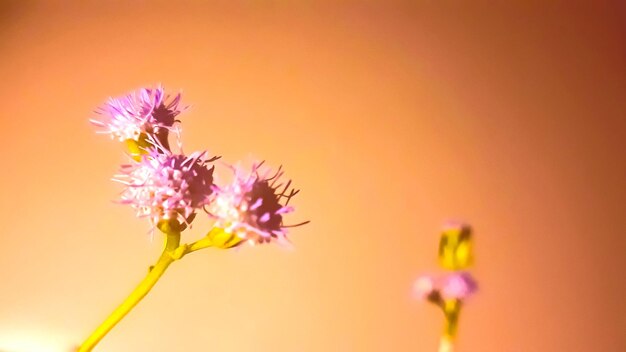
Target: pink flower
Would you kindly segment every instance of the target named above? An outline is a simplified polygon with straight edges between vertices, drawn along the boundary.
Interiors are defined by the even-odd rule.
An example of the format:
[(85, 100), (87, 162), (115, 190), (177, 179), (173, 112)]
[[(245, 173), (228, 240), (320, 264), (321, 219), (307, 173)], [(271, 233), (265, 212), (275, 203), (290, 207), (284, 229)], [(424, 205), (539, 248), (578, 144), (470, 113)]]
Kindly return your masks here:
[(177, 220), (181, 224), (186, 223), (192, 214), (210, 202), (213, 191), (213, 167), (209, 168), (207, 164), (218, 158), (213, 158), (208, 160), (204, 159), (206, 152), (195, 152), (188, 156), (180, 154), (174, 154), (168, 150), (162, 148), (158, 149), (148, 149), (148, 153), (136, 163), (122, 165), (121, 173), (113, 179), (127, 186), (121, 196), (121, 202), (130, 205), (137, 210), (137, 217), (149, 217), (154, 226), (161, 220)]
[(132, 139), (138, 141), (141, 135), (155, 135), (162, 145), (167, 146), (167, 134), (175, 122), (175, 118), (181, 111), (178, 106), (182, 94), (175, 95), (173, 99), (168, 101), (169, 97), (165, 95), (162, 87), (158, 85), (156, 89), (144, 88), (121, 97), (115, 98), (110, 98), (106, 104), (95, 112), (105, 116), (100, 120), (90, 119), (93, 124), (103, 128), (99, 133), (107, 134), (121, 141)]
[(463, 299), (468, 297), (475, 293), (477, 289), (477, 284), (471, 275), (467, 272), (458, 272), (447, 275), (443, 280), (441, 291), (441, 293), (444, 299)]
[(423, 275), (416, 280), (413, 286), (413, 292), (416, 297), (423, 300), (427, 299), (435, 290), (435, 280), (432, 276), (428, 275)]
[(426, 299), (435, 301), (453, 299), (463, 300), (469, 297), (477, 291), (477, 283), (468, 272), (454, 272), (440, 277), (434, 277), (430, 275), (422, 275), (416, 280), (413, 286), (413, 292), (416, 297), (420, 299)]
[[(283, 225), (283, 215), (291, 212), (295, 209), (288, 205), (289, 200), (299, 192), (292, 189), (288, 192), (291, 182), (276, 184), (283, 173), (280, 168), (273, 176), (269, 177), (267, 172), (262, 175), (259, 174), (259, 170), (263, 163), (254, 164), (250, 173), (245, 173), (233, 166), (234, 178), (233, 183), (221, 188), (216, 188), (216, 195), (214, 201), (209, 205), (208, 210), (209, 215), (216, 220), (215, 226), (222, 228), (228, 233), (234, 233), (242, 239), (247, 240), (252, 244), (268, 242), (274, 239), (285, 242), (287, 233), (286, 226)], [(292, 226), (305, 224), (306, 222)]]

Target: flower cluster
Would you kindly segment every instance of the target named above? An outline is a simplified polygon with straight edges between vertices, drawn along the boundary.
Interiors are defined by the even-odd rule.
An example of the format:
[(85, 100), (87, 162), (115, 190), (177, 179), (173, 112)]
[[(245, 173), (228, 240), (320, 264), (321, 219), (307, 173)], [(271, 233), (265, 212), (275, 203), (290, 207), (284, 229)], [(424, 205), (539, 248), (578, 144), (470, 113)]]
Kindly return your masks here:
[(240, 168), (230, 167), (234, 172), (233, 182), (221, 187), (214, 184), (213, 173), (215, 167), (209, 165), (219, 157), (207, 158), (207, 152), (196, 152), (186, 155), (181, 151), (175, 154), (168, 144), (168, 132), (179, 130), (173, 128), (179, 113), (180, 93), (170, 100), (160, 85), (157, 89), (144, 88), (119, 98), (112, 98), (97, 111), (105, 117), (91, 122), (103, 129), (99, 133), (109, 134), (112, 138), (125, 141), (132, 158), (131, 162), (121, 166), (121, 172), (113, 179), (125, 185), (120, 202), (135, 207), (138, 217), (148, 217), (154, 226), (164, 221), (187, 228), (199, 210), (203, 210), (215, 222), (214, 227), (252, 243), (265, 243), (273, 240), (285, 240), (287, 232), (282, 216), (295, 210), (287, 203), (299, 191), (290, 189), (291, 181), (282, 184), (279, 180), (283, 174), (281, 168), (269, 177), (269, 171), (261, 172), (262, 163), (254, 164), (251, 171), (246, 172)]

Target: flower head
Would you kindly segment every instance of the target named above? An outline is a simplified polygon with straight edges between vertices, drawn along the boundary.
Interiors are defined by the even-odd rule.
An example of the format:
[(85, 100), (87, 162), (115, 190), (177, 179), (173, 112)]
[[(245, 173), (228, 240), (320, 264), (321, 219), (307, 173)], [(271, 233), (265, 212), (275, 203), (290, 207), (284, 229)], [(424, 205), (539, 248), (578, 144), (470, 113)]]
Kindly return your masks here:
[(416, 297), (423, 299), (427, 299), (436, 302), (442, 299), (444, 300), (455, 299), (462, 300), (469, 297), (477, 291), (477, 283), (468, 272), (454, 272), (443, 276), (435, 277), (428, 275), (420, 276), (415, 282), (413, 286), (413, 291)]
[(149, 217), (152, 223), (156, 224), (162, 220), (177, 220), (180, 224), (187, 223), (196, 210), (201, 208), (210, 202), (213, 191), (213, 167), (209, 168), (207, 164), (217, 158), (205, 160), (206, 152), (195, 152), (188, 156), (181, 154), (174, 154), (165, 149), (152, 148), (148, 150), (146, 155), (137, 162), (132, 164), (122, 165), (121, 174), (113, 179), (127, 185), (121, 196), (121, 203), (129, 204), (135, 208), (139, 217)]
[(475, 293), (477, 289), (477, 284), (471, 275), (467, 272), (456, 272), (450, 274), (446, 276), (443, 280), (441, 291), (442, 296), (446, 299), (463, 299), (468, 297)]
[(414, 283), (413, 288), (413, 292), (416, 297), (420, 299), (427, 299), (435, 290), (435, 280), (432, 276), (428, 275), (423, 275), (418, 278)]
[(291, 181), (277, 184), (283, 173), (280, 168), (273, 176), (269, 177), (267, 172), (262, 175), (259, 174), (259, 170), (263, 163), (253, 165), (251, 172), (245, 173), (240, 169), (233, 167), (234, 179), (232, 183), (222, 188), (216, 188), (216, 195), (214, 200), (208, 208), (208, 214), (216, 220), (216, 227), (223, 228), (226, 233), (233, 233), (243, 240), (247, 240), (251, 243), (262, 243), (271, 241), (272, 239), (285, 240), (287, 233), (286, 226), (283, 225), (283, 215), (291, 212), (295, 209), (288, 205), (289, 200), (299, 192), (289, 188)]
[(175, 122), (175, 118), (180, 112), (179, 105), (181, 94), (176, 95), (168, 101), (169, 96), (165, 95), (163, 88), (159, 85), (156, 89), (144, 88), (121, 97), (109, 99), (107, 103), (95, 112), (104, 115), (102, 120), (90, 119), (92, 123), (104, 129), (98, 132), (108, 134), (113, 138), (123, 141), (128, 140), (139, 141), (142, 136), (155, 136), (161, 144), (167, 146), (167, 138), (168, 132)]

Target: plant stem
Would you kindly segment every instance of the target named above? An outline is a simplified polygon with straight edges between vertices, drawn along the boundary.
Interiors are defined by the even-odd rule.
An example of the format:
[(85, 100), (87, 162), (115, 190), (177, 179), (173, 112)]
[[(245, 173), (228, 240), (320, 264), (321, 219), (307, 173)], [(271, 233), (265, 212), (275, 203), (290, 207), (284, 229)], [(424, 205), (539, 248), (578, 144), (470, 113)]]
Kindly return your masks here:
[(438, 352), (453, 352), (454, 350), (453, 340), (446, 336), (442, 336), (440, 343)]
[(439, 352), (454, 352), (454, 339), (456, 335), (458, 327), (458, 320), (461, 307), (461, 301), (457, 299), (451, 299), (443, 302), (442, 307), (444, 312), (445, 320), (444, 330), (440, 341)]
[(148, 274), (125, 300), (122, 304), (117, 307), (109, 316), (85, 341), (77, 352), (88, 352), (92, 350), (100, 340), (105, 337), (108, 332), (122, 319), (143, 299), (156, 283), (171, 263), (177, 259), (173, 254), (175, 250), (179, 247), (180, 241), (180, 232), (166, 233), (167, 237), (164, 250), (157, 262), (151, 269)]
[(213, 227), (206, 236), (192, 243), (180, 245), (173, 254), (175, 259), (179, 259), (188, 254), (205, 248), (211, 247), (225, 249), (231, 248), (241, 243), (243, 239), (233, 234), (226, 232), (221, 228)]

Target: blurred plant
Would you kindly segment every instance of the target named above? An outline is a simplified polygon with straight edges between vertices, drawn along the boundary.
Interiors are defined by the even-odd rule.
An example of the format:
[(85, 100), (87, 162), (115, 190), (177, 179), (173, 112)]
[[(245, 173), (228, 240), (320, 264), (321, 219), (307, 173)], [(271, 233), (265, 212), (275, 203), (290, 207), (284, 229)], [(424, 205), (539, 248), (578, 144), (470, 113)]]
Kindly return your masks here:
[(459, 315), (464, 301), (477, 291), (477, 284), (469, 272), (465, 271), (472, 263), (471, 243), (471, 229), (468, 225), (460, 223), (448, 223), (444, 228), (441, 235), (439, 247), (439, 264), (445, 269), (451, 270), (447, 274), (435, 276), (431, 275), (422, 275), (415, 282), (413, 286), (413, 292), (415, 296), (436, 305), (442, 310), (445, 320), (444, 328), (440, 342), (439, 352), (452, 352), (454, 348), (454, 340), (457, 333)]
[[(170, 100), (160, 85), (157, 89), (144, 88), (120, 98), (112, 98), (97, 111), (104, 118), (89, 120), (101, 129), (98, 133), (106, 134), (124, 143), (130, 160), (113, 179), (125, 186), (119, 203), (131, 205), (136, 211), (138, 217), (147, 217), (152, 225), (152, 230), (159, 229), (165, 236), (164, 250), (160, 257), (137, 287), (85, 341), (79, 348), (80, 352), (91, 351), (104, 336), (149, 292), (171, 263), (192, 252), (209, 247), (228, 249), (247, 243), (256, 244), (273, 242), (287, 243), (287, 228), (302, 225), (308, 222), (288, 226), (283, 224), (283, 216), (295, 209), (287, 203), (299, 192), (290, 188), (291, 182), (278, 183), (283, 173), (281, 167), (271, 177), (269, 168), (263, 168), (263, 162), (253, 164), (251, 172), (246, 173), (240, 168), (230, 167), (234, 172), (234, 181), (230, 184), (219, 188), (213, 181), (214, 166), (209, 166), (220, 157), (208, 158), (206, 151), (183, 154), (180, 138), (179, 120), (175, 118), (183, 109), (179, 108), (181, 93)], [(192, 243), (181, 243), (181, 233), (190, 227), (196, 215), (203, 211), (213, 222), (212, 227), (203, 238)], [(169, 138), (170, 131), (175, 134), (179, 151), (175, 154), (170, 147)]]

